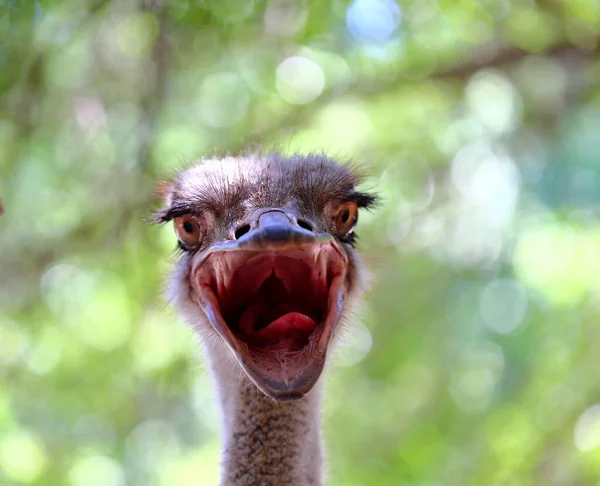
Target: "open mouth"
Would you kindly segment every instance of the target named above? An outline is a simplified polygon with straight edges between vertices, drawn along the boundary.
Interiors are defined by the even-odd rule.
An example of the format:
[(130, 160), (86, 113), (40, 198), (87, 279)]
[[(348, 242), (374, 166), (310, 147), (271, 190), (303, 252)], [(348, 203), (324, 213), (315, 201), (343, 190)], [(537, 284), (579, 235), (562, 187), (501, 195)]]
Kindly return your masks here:
[(310, 390), (322, 372), (328, 345), (341, 314), (346, 292), (345, 280), (347, 260), (344, 253), (332, 242), (320, 242), (298, 248), (282, 250), (245, 250), (212, 252), (200, 265), (194, 280), (198, 287), (202, 306), (214, 328), (226, 342), (251, 379), (266, 394), (279, 399), (299, 398)]

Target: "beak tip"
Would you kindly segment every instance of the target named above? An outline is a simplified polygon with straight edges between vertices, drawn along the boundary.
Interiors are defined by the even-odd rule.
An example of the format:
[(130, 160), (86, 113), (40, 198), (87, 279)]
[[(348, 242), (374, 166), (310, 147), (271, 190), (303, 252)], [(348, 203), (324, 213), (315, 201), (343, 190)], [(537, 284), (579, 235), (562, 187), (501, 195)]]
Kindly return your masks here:
[(289, 241), (293, 235), (292, 229), (287, 225), (278, 224), (276, 225), (271, 225), (265, 226), (259, 230), (257, 235), (262, 242), (277, 243), (285, 243)]
[(265, 250), (279, 250), (293, 247), (297, 247), (315, 243), (317, 239), (313, 233), (302, 228), (298, 228), (282, 224), (272, 224), (260, 227), (248, 233), (238, 240), (238, 245), (246, 249)]

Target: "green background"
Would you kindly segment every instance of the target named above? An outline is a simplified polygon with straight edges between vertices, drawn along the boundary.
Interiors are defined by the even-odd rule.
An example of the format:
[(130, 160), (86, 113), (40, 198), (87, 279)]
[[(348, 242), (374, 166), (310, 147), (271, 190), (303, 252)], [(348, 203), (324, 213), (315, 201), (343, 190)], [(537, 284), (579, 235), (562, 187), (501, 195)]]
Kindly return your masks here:
[(153, 184), (195, 158), (251, 149), (278, 149), (285, 153), (317, 151), (358, 162), (370, 176), (362, 187), (382, 194), (380, 208), (360, 216), (360, 249), (372, 273), (371, 287), (327, 375), (324, 421), (328, 455), (328, 485), (471, 486), (600, 485), (600, 65), (599, 61), (600, 3), (596, 0), (422, 0), (288, 1), (281, 0), (145, 1), (0, 1), (0, 193), (5, 212), (0, 218), (0, 485), (143, 486), (216, 485), (218, 478), (218, 424), (214, 396), (194, 337), (166, 305), (161, 290), (176, 256), (173, 228), (148, 225), (143, 221), (156, 206)]

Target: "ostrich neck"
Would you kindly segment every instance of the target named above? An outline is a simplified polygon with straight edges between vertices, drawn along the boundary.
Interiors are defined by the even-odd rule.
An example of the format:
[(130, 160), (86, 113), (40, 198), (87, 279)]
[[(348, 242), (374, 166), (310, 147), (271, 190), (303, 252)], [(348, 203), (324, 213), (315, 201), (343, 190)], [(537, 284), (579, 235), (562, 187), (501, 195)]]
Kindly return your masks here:
[(208, 350), (213, 374), (218, 390), (222, 419), (222, 443), (221, 486), (283, 485), (302, 486), (317, 486), (322, 484), (321, 471), (320, 389), (318, 385), (306, 396), (298, 401), (278, 402), (264, 395), (241, 371), (238, 365), (223, 357), (225, 352), (229, 356), (230, 350), (219, 347)]

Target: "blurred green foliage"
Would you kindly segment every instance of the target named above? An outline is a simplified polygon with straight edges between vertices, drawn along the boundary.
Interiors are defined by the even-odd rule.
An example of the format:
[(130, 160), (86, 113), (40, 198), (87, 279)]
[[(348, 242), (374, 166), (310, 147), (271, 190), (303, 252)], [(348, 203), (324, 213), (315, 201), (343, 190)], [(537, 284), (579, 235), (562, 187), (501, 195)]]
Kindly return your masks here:
[(505, 0), (334, 1), (238, 0), (110, 1), (0, 0), (0, 194), (5, 208), (0, 223), (0, 485), (144, 486), (216, 484), (218, 473), (218, 424), (213, 394), (193, 337), (164, 304), (160, 290), (175, 256), (173, 230), (143, 223), (154, 206), (153, 183), (194, 158), (252, 147), (291, 152), (317, 150), (360, 162), (372, 176), (365, 185), (383, 194), (382, 208), (360, 218), (360, 244), (373, 274), (371, 290), (329, 371), (324, 422), (329, 452), (328, 485), (476, 486), (600, 485), (600, 69), (598, 50), (600, 3), (596, 0), (509, 1)]

